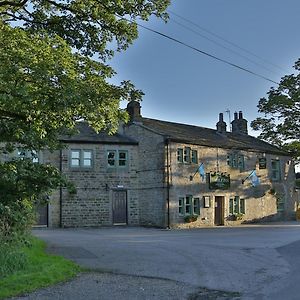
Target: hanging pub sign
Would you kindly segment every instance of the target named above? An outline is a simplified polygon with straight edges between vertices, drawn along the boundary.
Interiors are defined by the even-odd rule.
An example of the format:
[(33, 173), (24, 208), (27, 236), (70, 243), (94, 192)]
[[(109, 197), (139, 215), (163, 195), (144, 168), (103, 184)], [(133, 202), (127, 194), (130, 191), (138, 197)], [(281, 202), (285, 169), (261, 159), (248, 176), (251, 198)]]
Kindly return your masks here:
[(225, 190), (230, 188), (230, 175), (228, 174), (217, 172), (212, 172), (214, 173), (209, 173), (209, 189), (213, 190), (216, 189), (220, 189)]
[(258, 160), (259, 164), (259, 169), (266, 169), (267, 165), (265, 164), (267, 164), (266, 159), (264, 156), (263, 158), (259, 158)]

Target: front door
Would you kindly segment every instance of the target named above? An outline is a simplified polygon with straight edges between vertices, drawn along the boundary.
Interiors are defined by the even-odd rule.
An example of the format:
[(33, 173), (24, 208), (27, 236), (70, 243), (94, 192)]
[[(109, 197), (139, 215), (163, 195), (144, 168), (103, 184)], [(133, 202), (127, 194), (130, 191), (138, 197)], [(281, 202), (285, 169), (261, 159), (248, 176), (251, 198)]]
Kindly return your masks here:
[(38, 204), (37, 206), (36, 204), (37, 220), (35, 225), (40, 226), (48, 226), (48, 204)]
[(215, 218), (214, 224), (217, 225), (224, 225), (224, 197), (222, 196), (216, 196), (215, 199)]
[(126, 190), (115, 190), (113, 191), (112, 202), (113, 224), (127, 224), (127, 194)]

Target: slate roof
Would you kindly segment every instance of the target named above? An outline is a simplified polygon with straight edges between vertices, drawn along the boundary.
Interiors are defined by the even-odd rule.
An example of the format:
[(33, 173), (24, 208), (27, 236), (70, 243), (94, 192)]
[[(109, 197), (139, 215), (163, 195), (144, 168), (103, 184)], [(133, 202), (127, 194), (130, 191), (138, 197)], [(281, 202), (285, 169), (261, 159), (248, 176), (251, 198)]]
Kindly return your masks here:
[(84, 122), (80, 122), (77, 126), (79, 133), (71, 136), (67, 135), (59, 137), (62, 142), (73, 143), (85, 143), (108, 144), (118, 144), (133, 145), (137, 145), (138, 143), (137, 141), (131, 138), (121, 134), (117, 133), (113, 135), (110, 135), (104, 131), (97, 133), (86, 123)]
[(217, 147), (231, 149), (237, 149), (251, 151), (271, 153), (281, 155), (290, 156), (289, 153), (282, 150), (277, 147), (249, 135), (229, 132), (223, 133), (218, 133), (217, 130), (196, 126), (171, 122), (152, 119), (143, 117), (140, 121), (145, 127), (169, 138), (171, 141), (213, 147)]

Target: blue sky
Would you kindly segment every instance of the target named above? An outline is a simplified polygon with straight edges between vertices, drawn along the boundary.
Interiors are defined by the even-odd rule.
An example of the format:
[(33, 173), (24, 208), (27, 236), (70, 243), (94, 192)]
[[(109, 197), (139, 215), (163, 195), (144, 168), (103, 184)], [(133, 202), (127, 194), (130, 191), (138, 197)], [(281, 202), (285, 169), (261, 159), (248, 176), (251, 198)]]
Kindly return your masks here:
[[(260, 98), (265, 96), (270, 87), (274, 84), (207, 57), (146, 30), (139, 28), (139, 37), (126, 52), (118, 53), (111, 62), (118, 74), (113, 81), (117, 82), (128, 79), (145, 92), (142, 104), (142, 116), (153, 118), (214, 128), (217, 121), (219, 112), (225, 112), (228, 108), (233, 116), (234, 111), (242, 110), (246, 119), (250, 122), (258, 116), (257, 105)], [(260, 74), (278, 82), (282, 76), (293, 72), (292, 66), (300, 56), (300, 43), (299, 36), (300, 20), (299, 16), (300, 8), (300, 0), (294, 0), (173, 0), (169, 10), (189, 20), (194, 23), (264, 59), (262, 60), (228, 44), (221, 40), (171, 14), (167, 24), (157, 18), (151, 18), (150, 22), (142, 23), (147, 26), (209, 53)], [(223, 47), (231, 48), (240, 55), (246, 56), (255, 63), (249, 61), (229, 51)], [(223, 45), (222, 48), (199, 35), (203, 35)], [(180, 26), (176, 22), (192, 28), (197, 34)], [(224, 118), (228, 123), (229, 116), (225, 113)]]

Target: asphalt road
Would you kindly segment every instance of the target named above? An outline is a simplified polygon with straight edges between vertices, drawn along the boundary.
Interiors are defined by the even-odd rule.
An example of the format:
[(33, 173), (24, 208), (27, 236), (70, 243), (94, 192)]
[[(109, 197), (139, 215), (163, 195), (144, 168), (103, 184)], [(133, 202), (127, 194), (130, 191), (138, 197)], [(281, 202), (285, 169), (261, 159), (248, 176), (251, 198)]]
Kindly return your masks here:
[[(77, 262), (78, 264), (95, 270), (95, 274), (85, 275), (82, 280), (86, 280), (85, 284), (80, 285), (80, 291), (86, 291), (82, 299), (136, 299), (131, 295), (136, 295), (137, 299), (276, 299), (300, 299), (300, 227), (299, 223), (293, 222), (274, 225), (208, 228), (187, 230), (167, 230), (140, 228), (118, 227), (98, 229), (42, 229), (34, 230), (34, 234), (47, 242), (50, 252), (62, 255)], [(106, 292), (107, 298), (98, 296), (86, 296), (92, 288), (87, 282), (106, 282), (108, 291), (119, 292), (121, 288), (121, 294), (110, 294)], [(114, 284), (109, 285), (109, 280), (115, 282), (116, 278), (106, 276), (118, 276), (119, 288)], [(210, 288), (213, 296), (203, 293)], [(224, 295), (215, 291), (228, 291)], [(240, 298), (233, 292), (240, 292)], [(92, 276), (89, 281), (85, 276)], [(42, 299), (40, 295), (36, 299)], [(50, 297), (45, 299), (55, 299)], [(140, 281), (137, 285), (136, 280)]]

